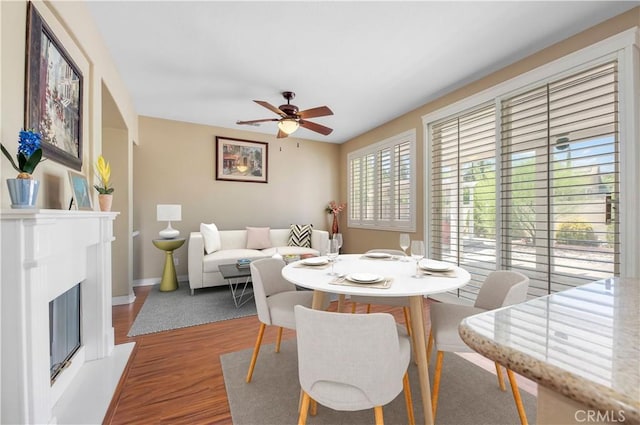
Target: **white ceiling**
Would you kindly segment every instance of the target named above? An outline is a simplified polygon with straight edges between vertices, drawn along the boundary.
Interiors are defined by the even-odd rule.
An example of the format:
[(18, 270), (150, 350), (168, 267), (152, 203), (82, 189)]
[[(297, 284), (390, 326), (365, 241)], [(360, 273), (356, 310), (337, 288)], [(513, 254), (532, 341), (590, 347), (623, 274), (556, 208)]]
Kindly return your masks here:
[(236, 121), (278, 117), (251, 100), (262, 100), (277, 106), (285, 102), (280, 92), (287, 90), (297, 93), (293, 103), (303, 110), (327, 104), (335, 115), (310, 120), (335, 129), (328, 137), (303, 129), (298, 130), (294, 136), (314, 140), (342, 143), (453, 90), (611, 17), (637, 6), (639, 1), (469, 2), (398, 1), (386, 2), (304, 1), (300, 2), (142, 1), (89, 1), (88, 6), (132, 97), (138, 114), (148, 116), (274, 134), (278, 131), (275, 123), (265, 123), (258, 127), (235, 125)]

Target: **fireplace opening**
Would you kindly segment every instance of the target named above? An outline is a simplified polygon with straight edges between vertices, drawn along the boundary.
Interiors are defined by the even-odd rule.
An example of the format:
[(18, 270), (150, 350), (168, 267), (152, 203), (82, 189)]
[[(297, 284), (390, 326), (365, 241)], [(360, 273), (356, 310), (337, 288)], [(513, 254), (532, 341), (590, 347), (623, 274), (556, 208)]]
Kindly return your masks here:
[(50, 376), (52, 384), (65, 367), (69, 365), (71, 359), (81, 345), (80, 318), (80, 284), (77, 284), (53, 300), (49, 302), (50, 369)]

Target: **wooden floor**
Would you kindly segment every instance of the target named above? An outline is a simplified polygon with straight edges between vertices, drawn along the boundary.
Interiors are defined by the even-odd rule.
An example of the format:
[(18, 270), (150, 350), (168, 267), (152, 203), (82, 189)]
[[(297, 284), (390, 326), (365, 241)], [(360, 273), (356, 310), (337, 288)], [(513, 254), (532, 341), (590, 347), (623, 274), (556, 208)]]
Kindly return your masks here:
[[(151, 287), (137, 287), (135, 304), (113, 307), (113, 320), (116, 344), (135, 341), (136, 345), (128, 366), (117, 390), (103, 424), (232, 424), (220, 362), (220, 355), (253, 347), (259, 326), (257, 317), (253, 316), (128, 338), (127, 334)], [(401, 309), (376, 306), (371, 310), (391, 312), (400, 323), (404, 321)], [(493, 363), (473, 353), (469, 359), (493, 372)], [(275, 343), (276, 328), (267, 327), (262, 344)], [(518, 376), (521, 390), (535, 393), (535, 384)], [(295, 338), (295, 332), (284, 330), (283, 339)], [(364, 312), (365, 305), (358, 305), (358, 312)], [(425, 310), (428, 319), (428, 301), (425, 300)], [(260, 357), (255, 367), (260, 368)], [(329, 309), (335, 310), (335, 302)]]

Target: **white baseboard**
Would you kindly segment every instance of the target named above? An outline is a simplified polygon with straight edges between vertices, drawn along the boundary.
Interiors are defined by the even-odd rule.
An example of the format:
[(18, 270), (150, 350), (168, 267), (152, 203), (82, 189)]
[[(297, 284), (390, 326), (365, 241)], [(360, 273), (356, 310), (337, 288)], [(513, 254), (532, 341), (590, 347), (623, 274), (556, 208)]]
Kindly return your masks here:
[[(135, 280), (133, 282), (133, 287), (144, 286), (148, 286), (152, 285), (159, 284), (161, 280), (161, 277), (155, 277), (153, 278), (147, 278)], [(188, 275), (178, 275), (177, 278), (179, 282), (188, 282)]]
[(112, 306), (118, 305), (122, 305), (131, 304), (135, 301), (136, 297), (134, 293), (132, 293), (126, 296), (112, 297)]

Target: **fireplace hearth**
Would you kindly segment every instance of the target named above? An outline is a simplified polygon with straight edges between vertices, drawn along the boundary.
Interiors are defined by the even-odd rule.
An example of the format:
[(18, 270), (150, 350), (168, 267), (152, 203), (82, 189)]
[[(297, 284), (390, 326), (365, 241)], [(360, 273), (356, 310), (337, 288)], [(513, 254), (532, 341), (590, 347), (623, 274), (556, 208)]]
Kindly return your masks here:
[[(134, 344), (115, 346), (111, 314), (111, 243), (113, 239), (112, 223), (118, 213), (56, 210), (3, 210), (0, 215), (2, 237), (1, 244), (2, 280), (0, 301), (1, 351), (0, 363), (3, 389), (0, 398), (0, 423), (41, 424), (66, 423), (101, 423)], [(73, 352), (67, 366), (59, 371), (53, 383), (51, 379), (51, 354), (58, 349), (59, 341), (51, 341), (50, 332), (66, 314), (56, 315), (49, 307), (51, 302), (75, 287), (80, 308), (76, 305), (79, 331), (79, 347), (71, 347)], [(61, 345), (75, 345), (72, 338)], [(59, 311), (69, 312), (66, 305)]]

